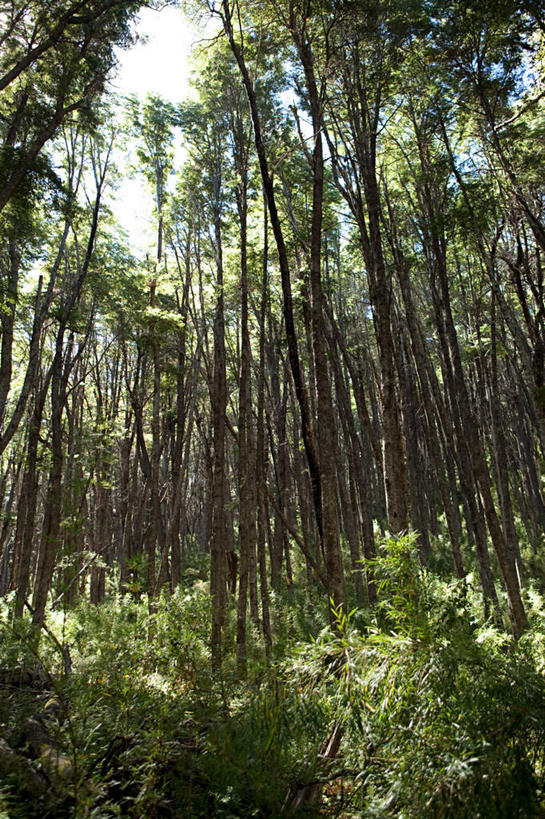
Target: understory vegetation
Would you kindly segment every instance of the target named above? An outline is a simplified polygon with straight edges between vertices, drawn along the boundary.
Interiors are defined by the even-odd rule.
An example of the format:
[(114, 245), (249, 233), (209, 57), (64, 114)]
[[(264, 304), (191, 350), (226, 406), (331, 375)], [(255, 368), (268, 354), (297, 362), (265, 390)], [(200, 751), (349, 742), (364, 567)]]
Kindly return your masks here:
[[(517, 643), (491, 622), (483, 623), (479, 593), (471, 578), (447, 582), (419, 568), (411, 537), (384, 543), (376, 564), (383, 600), (376, 611), (355, 610), (346, 615), (339, 613), (332, 628), (323, 602), (295, 589), (272, 601), (272, 615), (278, 637), (274, 656), (267, 661), (257, 628), (250, 639), (247, 677), (238, 674), (235, 649), (236, 613), (231, 606), (226, 632), (226, 651), (221, 675), (210, 673), (209, 604), (205, 565), (193, 565), (175, 594), (155, 600), (151, 613), (147, 597), (113, 595), (99, 606), (82, 603), (71, 612), (51, 611), (46, 632), (39, 638), (25, 619), (1, 628), (1, 731), (12, 749), (11, 771), (2, 784), (3, 817), (280, 817), (284, 816), (531, 817), (544, 815), (545, 695), (545, 610), (541, 594), (528, 594), (529, 629)], [(7, 764), (6, 748), (1, 744), (0, 757)]]

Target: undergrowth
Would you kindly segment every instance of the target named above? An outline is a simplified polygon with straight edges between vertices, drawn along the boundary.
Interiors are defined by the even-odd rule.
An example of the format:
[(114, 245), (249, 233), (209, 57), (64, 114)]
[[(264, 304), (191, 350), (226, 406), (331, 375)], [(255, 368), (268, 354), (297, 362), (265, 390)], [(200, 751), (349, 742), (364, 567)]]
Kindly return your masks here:
[[(225, 661), (221, 676), (211, 673), (208, 643), (210, 612), (208, 586), (194, 575), (173, 596), (163, 596), (151, 612), (145, 599), (116, 595), (100, 606), (81, 605), (68, 613), (50, 612), (47, 631), (37, 639), (26, 620), (9, 621), (5, 604), (0, 635), (0, 668), (4, 670), (0, 695), (0, 734), (17, 759), (5, 755), (0, 785), (0, 817), (43, 817), (286, 817), (294, 815), (356, 817), (544, 817), (545, 687), (545, 610), (541, 596), (532, 589), (526, 594), (531, 627), (519, 642), (481, 618), (478, 591), (471, 578), (450, 583), (420, 569), (411, 537), (387, 542), (374, 566), (381, 602), (375, 611), (337, 612), (336, 626), (328, 626), (327, 607), (312, 605), (299, 589), (271, 602), (276, 634), (275, 655), (266, 662), (257, 631), (250, 632), (248, 674), (240, 679), (235, 657), (236, 612), (230, 610), (225, 639)], [(337, 752), (328, 756), (324, 749), (333, 726), (338, 726), (342, 736)], [(6, 676), (6, 669), (28, 673), (24, 684)], [(69, 647), (71, 670), (67, 669), (59, 644)], [(300, 798), (312, 786), (313, 798)]]

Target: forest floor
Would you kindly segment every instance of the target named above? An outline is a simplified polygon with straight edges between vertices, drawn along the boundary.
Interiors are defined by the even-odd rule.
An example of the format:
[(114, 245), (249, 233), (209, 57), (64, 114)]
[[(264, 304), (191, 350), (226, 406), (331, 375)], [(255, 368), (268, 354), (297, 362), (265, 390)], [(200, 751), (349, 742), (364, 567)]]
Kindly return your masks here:
[(531, 629), (516, 643), (503, 628), (480, 621), (478, 595), (471, 581), (448, 582), (416, 570), (406, 561), (389, 568), (382, 581), (382, 603), (376, 611), (355, 611), (330, 628), (326, 606), (296, 589), (273, 598), (275, 644), (273, 656), (266, 658), (257, 627), (251, 632), (245, 674), (237, 667), (235, 650), (236, 610), (229, 611), (224, 634), (224, 660), (221, 674), (210, 671), (209, 634), (210, 599), (206, 582), (195, 576), (174, 594), (162, 596), (151, 611), (145, 598), (115, 595), (99, 606), (80, 604), (68, 612), (50, 612), (47, 630), (38, 638), (27, 621), (2, 619), (0, 651), (0, 813), (1, 819), (83, 817), (284, 817), (298, 815), (352, 817), (525, 817), (544, 816), (545, 692), (545, 613), (538, 592), (531, 592)]

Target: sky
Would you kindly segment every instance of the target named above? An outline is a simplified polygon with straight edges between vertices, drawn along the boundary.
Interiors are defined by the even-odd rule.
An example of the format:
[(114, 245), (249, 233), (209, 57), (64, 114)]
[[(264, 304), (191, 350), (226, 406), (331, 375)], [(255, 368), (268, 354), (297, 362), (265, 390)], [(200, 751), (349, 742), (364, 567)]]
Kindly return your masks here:
[[(174, 103), (179, 103), (190, 94), (189, 80), (191, 71), (189, 62), (192, 46), (202, 39), (203, 34), (188, 20), (179, 8), (166, 7), (159, 11), (147, 8), (141, 11), (135, 30), (142, 40), (130, 49), (117, 51), (118, 68), (111, 81), (111, 89), (122, 95), (136, 94), (141, 100), (149, 93), (157, 94)], [(117, 157), (117, 163), (123, 175), (123, 180), (116, 192), (111, 205), (118, 220), (128, 233), (133, 248), (142, 255), (153, 242), (155, 233), (151, 218), (153, 205), (152, 196), (141, 175), (129, 175), (131, 155)]]
[(139, 35), (146, 40), (127, 50), (118, 50), (119, 69), (112, 85), (121, 94), (135, 93), (143, 97), (147, 93), (159, 94), (175, 103), (187, 97), (189, 76), (188, 58), (193, 44), (201, 37), (200, 33), (188, 20), (178, 8), (167, 7), (160, 11), (146, 8), (141, 11), (136, 29)]

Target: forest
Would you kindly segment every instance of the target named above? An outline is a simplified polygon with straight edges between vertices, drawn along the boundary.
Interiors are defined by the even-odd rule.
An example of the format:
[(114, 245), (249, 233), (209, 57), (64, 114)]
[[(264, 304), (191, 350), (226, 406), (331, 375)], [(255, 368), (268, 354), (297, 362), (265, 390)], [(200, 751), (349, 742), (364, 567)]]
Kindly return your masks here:
[[(545, 817), (545, 2), (538, 0), (232, 0), (0, 0), (0, 819), (274, 817)], [(140, 12), (171, 5), (206, 32), (192, 53), (192, 91), (179, 105), (157, 94), (122, 96), (112, 86), (121, 53), (134, 47)], [(120, 221), (116, 194), (129, 177), (152, 231), (140, 242)]]

